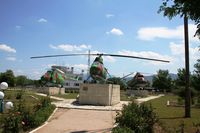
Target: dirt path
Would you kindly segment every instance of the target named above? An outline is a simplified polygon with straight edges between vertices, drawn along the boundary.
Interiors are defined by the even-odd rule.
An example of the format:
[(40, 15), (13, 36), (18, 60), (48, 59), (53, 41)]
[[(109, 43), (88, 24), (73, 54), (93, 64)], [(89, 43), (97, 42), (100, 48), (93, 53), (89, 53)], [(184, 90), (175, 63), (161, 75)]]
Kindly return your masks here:
[(67, 109), (65, 109), (59, 108), (54, 115), (49, 121), (48, 124), (43, 127), (35, 132), (33, 133), (109, 133), (113, 127), (114, 123), (114, 117), (116, 116), (116, 112), (112, 111), (103, 111), (87, 110)]

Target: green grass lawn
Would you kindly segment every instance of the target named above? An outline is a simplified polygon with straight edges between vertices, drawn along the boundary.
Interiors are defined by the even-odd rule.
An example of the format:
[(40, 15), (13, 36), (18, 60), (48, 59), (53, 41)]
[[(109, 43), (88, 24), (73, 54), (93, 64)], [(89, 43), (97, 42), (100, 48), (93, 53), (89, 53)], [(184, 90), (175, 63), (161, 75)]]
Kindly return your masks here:
[(168, 100), (173, 101), (177, 100), (178, 96), (168, 95), (163, 97), (149, 101), (148, 103), (151, 103), (152, 107), (156, 110), (155, 111), (159, 117), (161, 124), (161, 125), (166, 131), (170, 132), (174, 132), (180, 128), (181, 123), (184, 123), (185, 126), (184, 131), (185, 129), (185, 133), (195, 133), (196, 129), (193, 125), (193, 123), (200, 124), (200, 109), (191, 108), (191, 118), (184, 118), (184, 107), (167, 107), (166, 104)]
[(130, 101), (131, 100), (129, 96), (128, 98), (128, 94), (127, 96), (126, 91), (122, 90), (120, 90), (120, 101)]
[(61, 94), (51, 95), (53, 96), (67, 99), (76, 99), (78, 94), (80, 93), (64, 93), (66, 94)]

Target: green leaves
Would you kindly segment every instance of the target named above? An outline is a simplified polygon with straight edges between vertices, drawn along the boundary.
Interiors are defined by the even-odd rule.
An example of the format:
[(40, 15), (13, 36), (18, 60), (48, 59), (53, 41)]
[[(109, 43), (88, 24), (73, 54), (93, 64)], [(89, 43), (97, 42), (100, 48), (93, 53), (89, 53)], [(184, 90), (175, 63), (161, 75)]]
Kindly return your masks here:
[(171, 82), (172, 80), (170, 76), (169, 77), (169, 73), (168, 70), (160, 70), (158, 71), (156, 76), (154, 76), (153, 81), (153, 85), (151, 85), (157, 89), (161, 90), (162, 91), (171, 91), (171, 86), (172, 86)]
[(163, 13), (163, 15), (169, 17), (167, 18), (172, 19), (174, 17), (180, 15), (178, 16), (183, 17), (185, 15), (192, 20), (197, 24), (197, 29), (195, 35), (196, 35), (200, 38), (200, 7), (200, 1), (198, 0), (163, 0), (163, 2), (161, 6), (159, 8), (158, 13), (164, 12)]
[(158, 120), (156, 115), (153, 111), (152, 107), (150, 105), (140, 104), (142, 105), (137, 105), (137, 104), (133, 102), (128, 105), (124, 105), (122, 112), (117, 114), (116, 121), (116, 122), (118, 125), (114, 131), (117, 130), (117, 131), (126, 132), (124, 131), (130, 132), (131, 129), (133, 131), (131, 132), (140, 133), (144, 133), (148, 132), (149, 133), (153, 132), (153, 126), (157, 121)]

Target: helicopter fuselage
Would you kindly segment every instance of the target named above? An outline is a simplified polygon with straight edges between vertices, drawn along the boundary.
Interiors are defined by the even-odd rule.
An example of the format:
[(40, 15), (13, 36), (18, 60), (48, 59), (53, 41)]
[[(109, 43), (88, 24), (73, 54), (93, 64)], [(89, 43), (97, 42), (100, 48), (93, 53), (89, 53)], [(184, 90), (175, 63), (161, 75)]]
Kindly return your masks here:
[(94, 61), (91, 66), (90, 69), (90, 76), (96, 81), (105, 81), (107, 76), (106, 68), (105, 68), (103, 64), (98, 61)]

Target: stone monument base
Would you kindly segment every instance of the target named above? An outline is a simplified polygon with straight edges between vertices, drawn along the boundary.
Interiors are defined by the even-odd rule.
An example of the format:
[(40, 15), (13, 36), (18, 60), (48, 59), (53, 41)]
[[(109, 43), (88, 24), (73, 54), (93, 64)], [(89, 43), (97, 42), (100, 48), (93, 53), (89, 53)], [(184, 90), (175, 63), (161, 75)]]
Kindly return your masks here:
[(95, 105), (110, 106), (117, 104), (120, 102), (120, 87), (119, 85), (107, 84), (88, 84), (82, 83), (84, 84), (80, 84), (79, 97), (79, 104)]

